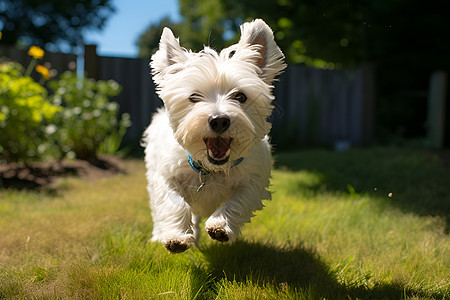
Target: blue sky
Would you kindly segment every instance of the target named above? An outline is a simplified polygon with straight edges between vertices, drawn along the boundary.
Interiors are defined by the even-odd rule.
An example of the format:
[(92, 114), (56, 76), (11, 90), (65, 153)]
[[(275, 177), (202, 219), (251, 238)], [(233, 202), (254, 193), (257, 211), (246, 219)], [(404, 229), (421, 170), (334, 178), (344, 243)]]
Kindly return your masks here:
[(178, 0), (111, 0), (116, 9), (115, 13), (111, 15), (102, 31), (90, 32), (86, 33), (86, 42), (90, 44), (97, 44), (97, 54), (104, 56), (135, 57), (139, 51), (135, 44), (139, 36), (150, 24), (159, 22), (164, 17), (168, 16), (174, 21), (179, 20)]

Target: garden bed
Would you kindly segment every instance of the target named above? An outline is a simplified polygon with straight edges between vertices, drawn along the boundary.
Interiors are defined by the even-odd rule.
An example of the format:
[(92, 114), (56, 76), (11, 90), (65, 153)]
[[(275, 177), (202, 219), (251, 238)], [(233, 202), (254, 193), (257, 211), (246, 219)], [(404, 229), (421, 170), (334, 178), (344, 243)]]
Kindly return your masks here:
[(87, 160), (66, 160), (46, 162), (36, 162), (26, 166), (22, 164), (14, 163), (4, 164), (0, 165), (0, 188), (32, 189), (41, 188), (50, 188), (54, 186), (59, 179), (71, 176), (81, 177), (88, 180), (112, 176), (121, 173), (125, 173), (125, 168), (121, 161), (116, 157), (108, 155), (103, 155), (98, 158)]

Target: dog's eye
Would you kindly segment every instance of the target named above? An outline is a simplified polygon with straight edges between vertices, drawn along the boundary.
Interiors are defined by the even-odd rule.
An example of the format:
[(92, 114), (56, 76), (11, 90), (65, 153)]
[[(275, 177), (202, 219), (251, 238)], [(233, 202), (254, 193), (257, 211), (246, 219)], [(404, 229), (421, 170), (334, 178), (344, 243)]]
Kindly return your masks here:
[(189, 97), (189, 101), (193, 103), (197, 103), (197, 102), (201, 101), (201, 95), (197, 93), (194, 93)]
[(234, 99), (240, 102), (241, 103), (243, 103), (247, 100), (247, 96), (243, 93), (238, 93), (232, 98)]
[(229, 54), (229, 58), (232, 58), (236, 52), (235, 50), (231, 51)]

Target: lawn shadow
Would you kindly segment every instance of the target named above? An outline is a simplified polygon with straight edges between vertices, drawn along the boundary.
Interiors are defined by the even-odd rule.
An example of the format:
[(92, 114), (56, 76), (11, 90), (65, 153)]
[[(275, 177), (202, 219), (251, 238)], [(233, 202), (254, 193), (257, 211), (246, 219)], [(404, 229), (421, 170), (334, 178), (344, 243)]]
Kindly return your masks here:
[(208, 262), (208, 270), (216, 280), (224, 279), (230, 281), (246, 284), (250, 282), (263, 288), (271, 285), (280, 292), (287, 291), (295, 291), (301, 296), (316, 299), (400, 299), (407, 297), (429, 296), (420, 291), (415, 291), (398, 284), (387, 284), (381, 283), (375, 287), (369, 288), (365, 286), (346, 286), (338, 282), (335, 275), (327, 265), (313, 249), (309, 249), (301, 245), (278, 246), (240, 240), (231, 245), (212, 244), (200, 249)]
[[(280, 153), (276, 155), (276, 167), (283, 170), (296, 171), (305, 171), (320, 174), (321, 183), (309, 189), (323, 189), (345, 193), (369, 194), (387, 203), (404, 211), (424, 216), (437, 216), (443, 218), (446, 223), (446, 233), (450, 233), (450, 168), (445, 162), (441, 153), (423, 150), (418, 150), (391, 148), (376, 148), (374, 149), (355, 149), (340, 153), (331, 151), (319, 150), (311, 150), (286, 153)], [(300, 183), (298, 189), (303, 188)]]

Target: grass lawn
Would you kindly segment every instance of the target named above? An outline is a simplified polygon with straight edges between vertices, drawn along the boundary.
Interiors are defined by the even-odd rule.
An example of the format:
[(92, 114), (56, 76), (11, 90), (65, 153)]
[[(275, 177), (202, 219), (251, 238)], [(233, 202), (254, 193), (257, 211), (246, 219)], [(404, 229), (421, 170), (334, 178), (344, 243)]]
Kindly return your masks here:
[(0, 190), (0, 298), (66, 298), (89, 299), (111, 298), (142, 299), (360, 299), (450, 299), (450, 168), (445, 168), (437, 155), (427, 151), (389, 148), (357, 149), (339, 153), (322, 150), (278, 153), (272, 183), (273, 199), (243, 230), (243, 237), (232, 246), (212, 241), (204, 232), (199, 247), (177, 255), (170, 254), (161, 245), (147, 242), (152, 226), (147, 196), (144, 163), (140, 160), (125, 161), (129, 174), (88, 182), (77, 179), (65, 179), (54, 192)]

